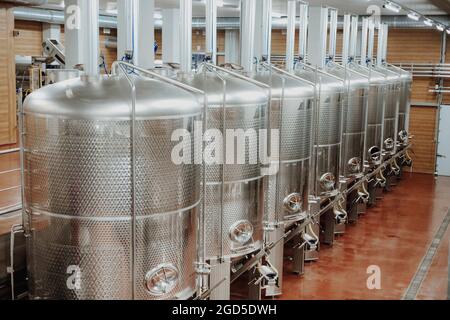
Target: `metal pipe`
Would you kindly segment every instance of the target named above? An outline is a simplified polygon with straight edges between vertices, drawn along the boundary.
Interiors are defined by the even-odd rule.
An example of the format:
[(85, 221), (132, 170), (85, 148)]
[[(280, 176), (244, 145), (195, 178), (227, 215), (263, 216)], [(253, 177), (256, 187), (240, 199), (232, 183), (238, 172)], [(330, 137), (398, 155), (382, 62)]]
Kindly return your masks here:
[(181, 0), (180, 3), (180, 68), (181, 72), (186, 73), (190, 73), (192, 70), (192, 0)]
[(387, 61), (387, 52), (388, 44), (389, 28), (387, 24), (383, 24), (383, 44), (382, 49), (383, 49), (381, 58), (385, 64)]
[(384, 29), (382, 24), (381, 23), (378, 27), (378, 39), (377, 58), (377, 65), (378, 67), (382, 67), (383, 63), (383, 58), (382, 60), (383, 55), (383, 51), (384, 41), (383, 36), (384, 38)]
[(336, 9), (330, 8), (328, 10), (330, 14), (330, 24), (329, 29), (330, 27), (329, 38), (329, 56), (330, 60), (334, 61), (335, 60), (336, 52), (337, 30), (338, 22), (338, 12)]
[(351, 20), (351, 15), (347, 13), (344, 17), (343, 39), (342, 62), (343, 64), (347, 64), (349, 60), (349, 55), (350, 47), (349, 49), (350, 44), (350, 40)]
[(286, 48), (286, 69), (288, 72), (292, 72), (294, 68), (294, 62), (295, 40), (295, 36), (296, 28), (295, 30), (296, 14), (296, 0), (288, 0), (288, 7), (287, 14), (288, 18), (287, 25)]
[(10, 265), (7, 269), (8, 273), (10, 274), (11, 296), (11, 300), (15, 301), (15, 287), (14, 274), (15, 273), (14, 266), (14, 262), (15, 240), (15, 235), (19, 233), (23, 233), (24, 232), (23, 225), (14, 225), (11, 227), (10, 236)]
[(367, 52), (368, 36), (369, 22), (367, 18), (363, 18), (362, 23), (362, 28), (361, 47), (360, 57), (361, 57), (360, 63), (362, 66), (366, 66), (367, 62)]
[(357, 49), (358, 33), (359, 18), (356, 14), (351, 17), (351, 28), (350, 37), (349, 56), (350, 60), (354, 60), (356, 56)]
[(372, 18), (368, 20), (369, 35), (368, 40), (368, 44), (367, 59), (369, 64), (371, 65), (373, 63), (373, 59), (375, 40), (375, 23)]
[(241, 64), (245, 73), (250, 73), (253, 71), (254, 51), (254, 46), (255, 22), (256, 0), (241, 0)]
[(0, 156), (4, 155), (13, 154), (11, 153), (16, 153), (20, 152), (20, 148), (12, 148), (14, 149), (0, 150)]
[(263, 15), (262, 20), (263, 18), (262, 25), (262, 51), (263, 57), (269, 64), (271, 59), (271, 55), (272, 33), (272, 0), (263, 0)]
[(307, 45), (308, 23), (308, 13), (309, 7), (307, 3), (300, 3), (300, 15), (299, 44), (299, 58), (301, 61), (305, 61), (307, 52)]
[(217, 64), (217, 4), (216, 0), (206, 0), (206, 54), (210, 57), (213, 64)]
[(99, 57), (99, 1), (97, 0), (86, 0), (82, 2), (81, 10), (81, 14), (82, 24), (86, 29), (83, 36), (84, 38), (84, 51), (83, 53), (84, 57), (83, 61), (84, 65), (84, 74), (90, 77), (94, 77), (99, 75), (99, 65), (98, 61)]
[(22, 203), (17, 203), (16, 205), (0, 208), (0, 216), (8, 214), (14, 212), (20, 211), (22, 208)]

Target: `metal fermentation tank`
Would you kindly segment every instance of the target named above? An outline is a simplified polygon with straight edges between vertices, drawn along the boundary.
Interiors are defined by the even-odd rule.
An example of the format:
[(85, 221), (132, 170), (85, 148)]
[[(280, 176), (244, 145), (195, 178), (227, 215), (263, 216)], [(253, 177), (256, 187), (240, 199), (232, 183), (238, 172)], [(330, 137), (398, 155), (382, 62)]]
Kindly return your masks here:
[[(259, 139), (247, 136), (244, 142), (235, 139), (234, 150), (229, 149), (229, 140), (225, 139), (228, 132), (241, 133), (248, 133), (253, 132), (259, 135), (261, 129), (267, 129), (268, 95), (266, 90), (252, 83), (211, 65), (204, 65), (202, 70), (194, 74), (184, 74), (179, 77), (180, 81), (205, 92), (208, 102), (207, 130), (218, 130), (226, 141), (227, 146), (225, 154), (215, 155), (225, 160), (225, 164), (218, 163), (206, 164), (206, 188), (204, 213), (205, 217), (205, 247), (207, 259), (237, 259), (260, 249), (263, 242), (263, 180), (262, 165), (259, 159)], [(230, 162), (226, 159), (233, 150), (236, 156), (238, 143), (245, 143), (245, 163), (237, 164), (237, 157)], [(223, 153), (222, 148), (215, 151)], [(256, 162), (250, 161), (257, 158)]]
[(344, 81), (347, 88), (347, 92), (344, 99), (343, 128), (343, 139), (341, 163), (341, 175), (350, 182), (361, 177), (363, 172), (363, 162), (365, 158), (364, 149), (366, 129), (366, 116), (368, 99), (369, 81), (367, 77), (357, 72), (350, 68), (340, 66), (332, 63), (326, 67), (327, 72), (336, 76)]
[(27, 238), (30, 297), (34, 299), (136, 299), (143, 300), (166, 299), (187, 299), (196, 292), (196, 274), (194, 265), (197, 257), (196, 242), (197, 222), (201, 196), (201, 165), (195, 164), (194, 159), (198, 156), (192, 135), (188, 144), (191, 148), (190, 163), (177, 165), (172, 160), (172, 150), (179, 142), (171, 142), (172, 132), (179, 129), (192, 133), (195, 121), (201, 121), (203, 110), (199, 97), (174, 85), (158, 80), (133, 76), (132, 80), (136, 88), (136, 105), (132, 103), (130, 82), (123, 76), (114, 75), (107, 77), (86, 77), (61, 82), (36, 91), (26, 99), (24, 109), (24, 122), (25, 224)]
[(295, 71), (295, 75), (311, 82), (316, 83), (316, 91), (319, 97), (317, 114), (317, 123), (315, 124), (314, 155), (313, 163), (315, 163), (312, 188), (314, 196), (319, 197), (325, 200), (330, 197), (337, 195), (339, 186), (339, 173), (340, 158), (342, 143), (342, 118), (345, 89), (343, 81), (322, 71), (312, 69), (308, 67), (298, 67)]
[(400, 95), (398, 121), (398, 141), (401, 148), (408, 146), (409, 142), (409, 118), (411, 102), (412, 84), (413, 79), (411, 73), (400, 68), (388, 64), (387, 68), (392, 71), (397, 73), (400, 77)]
[(370, 86), (368, 94), (367, 122), (366, 141), (365, 158), (369, 167), (373, 168), (380, 164), (381, 156), (380, 151), (383, 146), (382, 140), (383, 136), (383, 115), (384, 113), (386, 88), (384, 75), (372, 69), (351, 62), (348, 67), (360, 73), (365, 75), (369, 78)]
[(383, 67), (375, 67), (375, 70), (385, 76), (386, 92), (385, 99), (385, 103), (383, 131), (382, 147), (384, 159), (388, 158), (396, 153), (396, 142), (397, 142), (399, 110), (401, 90), (401, 82), (398, 74)]
[[(315, 97), (315, 91), (314, 84), (300, 79), (283, 71), (262, 63), (258, 68), (253, 79), (271, 86), (270, 129), (279, 131), (279, 156), (277, 160), (278, 170), (265, 177), (265, 207), (266, 243), (276, 243), (284, 238), (285, 228), (292, 227), (292, 224), (305, 222), (309, 213), (309, 178), (312, 148), (312, 127)], [(272, 249), (268, 261), (278, 271), (278, 285), (266, 287), (266, 296), (273, 296), (282, 294), (283, 268), (284, 258), (283, 253), (284, 241), (282, 241)]]

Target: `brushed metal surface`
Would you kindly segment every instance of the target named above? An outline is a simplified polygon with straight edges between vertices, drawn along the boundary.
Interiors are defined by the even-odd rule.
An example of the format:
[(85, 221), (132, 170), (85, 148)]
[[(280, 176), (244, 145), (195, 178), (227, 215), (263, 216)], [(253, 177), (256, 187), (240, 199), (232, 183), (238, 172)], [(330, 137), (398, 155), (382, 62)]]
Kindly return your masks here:
[[(311, 154), (312, 123), (314, 98), (315, 91), (313, 86), (305, 82), (286, 76), (266, 71), (260, 71), (253, 78), (270, 86), (272, 91), (270, 110), (270, 128), (279, 130), (281, 141), (279, 159), (280, 168), (275, 176), (265, 176), (265, 192), (266, 196), (265, 207), (265, 221), (272, 223), (287, 220), (291, 221), (300, 219), (308, 210), (309, 182), (309, 169)], [(286, 210), (284, 206), (284, 200), (291, 194), (301, 194), (302, 202), (299, 212), (293, 213)]]
[[(206, 255), (209, 260), (220, 258), (238, 258), (260, 249), (263, 243), (264, 188), (262, 172), (262, 163), (258, 159), (257, 163), (253, 164), (248, 161), (243, 164), (214, 164), (206, 166), (206, 208), (203, 208), (205, 216), (205, 241)], [(206, 93), (208, 101), (208, 129), (220, 130), (225, 138), (227, 130), (244, 130), (253, 129), (257, 134), (262, 129), (267, 129), (268, 123), (267, 119), (269, 104), (269, 98), (266, 90), (252, 83), (220, 71), (217, 73), (205, 70), (201, 72), (190, 75), (185, 74), (179, 77), (179, 80)], [(240, 244), (233, 241), (230, 236), (230, 230), (235, 223), (241, 221), (249, 221), (253, 228), (253, 237), (248, 243)], [(252, 156), (258, 155), (260, 150), (258, 138), (258, 148), (250, 148), (247, 140), (245, 159), (249, 160)]]
[[(175, 165), (171, 159), (171, 151), (178, 142), (170, 141), (173, 130), (184, 129), (192, 133), (194, 120), (201, 121), (202, 108), (197, 98), (173, 86), (153, 80), (136, 79), (138, 96), (135, 147), (136, 211), (135, 246), (133, 251), (132, 221), (130, 109), (129, 86), (121, 76), (102, 78), (84, 83), (81, 79), (70, 80), (46, 87), (29, 96), (25, 105), (25, 188), (27, 241), (30, 297), (36, 299), (133, 299), (132, 259), (134, 260), (135, 278), (135, 298), (144, 300), (186, 298), (195, 292), (195, 275), (197, 218), (200, 203), (201, 165)], [(177, 268), (179, 278), (176, 286), (166, 294), (156, 296), (147, 291), (144, 282), (146, 273), (166, 263)], [(80, 268), (80, 287), (69, 286), (72, 267)], [(191, 161), (196, 157), (192, 134)], [(170, 93), (173, 97), (163, 97), (162, 93)]]
[[(322, 196), (326, 197), (329, 192), (320, 185), (320, 178), (325, 174), (329, 173), (333, 174), (337, 182), (339, 178), (339, 172), (340, 154), (342, 141), (341, 132), (341, 119), (343, 110), (344, 94), (345, 89), (343, 82), (329, 75), (317, 73), (317, 80), (315, 71), (307, 69), (296, 69), (295, 74), (300, 77), (316, 84), (319, 97), (319, 108), (318, 112), (319, 116), (318, 123), (318, 127), (313, 126), (317, 133), (317, 139), (314, 143), (314, 155), (316, 162), (314, 181), (315, 196)], [(335, 188), (338, 186), (335, 182)]]

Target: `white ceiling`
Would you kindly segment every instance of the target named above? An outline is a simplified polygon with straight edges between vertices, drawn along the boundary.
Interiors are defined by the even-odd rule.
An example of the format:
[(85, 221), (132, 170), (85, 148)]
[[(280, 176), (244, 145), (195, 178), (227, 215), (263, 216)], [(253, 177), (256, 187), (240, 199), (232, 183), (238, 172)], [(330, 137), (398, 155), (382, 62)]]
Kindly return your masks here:
[[(326, 5), (339, 9), (339, 14), (350, 13), (361, 15), (367, 14), (367, 11), (370, 6), (378, 6), (381, 10), (381, 15), (396, 14), (391, 11), (382, 8), (384, 0), (308, 0), (309, 4), (313, 6)], [(429, 0), (397, 0), (397, 2), (426, 15), (445, 15), (446, 13), (437, 7)], [(239, 16), (239, 0), (223, 0), (224, 7), (219, 8), (218, 16), (222, 17)], [(155, 4), (156, 10), (160, 10), (164, 8), (175, 8), (179, 6), (179, 0), (155, 0)], [(116, 0), (99, 0), (102, 13), (108, 12), (113, 13), (116, 8)], [(204, 0), (194, 0), (193, 16), (198, 17), (203, 17), (205, 13)], [(273, 11), (279, 14), (286, 14), (287, 0), (273, 0)], [(49, 0), (50, 7), (56, 8), (60, 8), (64, 5), (62, 0)], [(400, 14), (407, 14), (403, 10)]]

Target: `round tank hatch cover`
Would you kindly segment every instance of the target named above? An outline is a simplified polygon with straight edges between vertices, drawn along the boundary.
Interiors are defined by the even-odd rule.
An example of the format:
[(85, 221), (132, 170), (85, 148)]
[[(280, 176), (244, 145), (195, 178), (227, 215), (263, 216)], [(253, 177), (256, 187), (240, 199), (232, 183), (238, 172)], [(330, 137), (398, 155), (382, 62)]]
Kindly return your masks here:
[(254, 230), (252, 225), (249, 221), (245, 220), (241, 220), (233, 224), (230, 228), (229, 234), (232, 241), (237, 243), (241, 245), (245, 245), (246, 244), (252, 239)]
[(146, 288), (149, 293), (155, 296), (161, 296), (170, 293), (176, 286), (178, 282), (179, 278), (179, 274), (178, 270), (174, 265), (170, 264), (161, 264), (150, 271), (146, 274), (144, 284)]
[(360, 171), (361, 167), (361, 162), (360, 158), (356, 157), (351, 159), (350, 159), (348, 163), (348, 168), (351, 173), (358, 173)]
[(336, 180), (334, 175), (331, 173), (325, 173), (320, 179), (320, 184), (323, 190), (327, 191), (331, 191), (334, 190)]
[(287, 211), (292, 214), (297, 213), (302, 209), (302, 198), (301, 194), (297, 193), (294, 193), (285, 198), (284, 202), (284, 206)]

